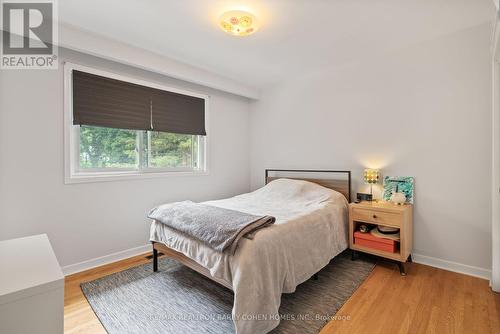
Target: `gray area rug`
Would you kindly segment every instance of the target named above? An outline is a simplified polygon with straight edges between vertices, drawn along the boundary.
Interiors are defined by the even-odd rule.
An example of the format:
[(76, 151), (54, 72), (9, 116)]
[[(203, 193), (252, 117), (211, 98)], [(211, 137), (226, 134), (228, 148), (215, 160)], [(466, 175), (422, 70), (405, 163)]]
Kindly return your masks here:
[[(95, 313), (109, 334), (136, 333), (146, 334), (155, 333), (167, 334), (172, 333), (234, 333), (231, 317), (233, 293), (229, 290), (171, 259), (161, 258), (159, 262), (159, 272), (153, 274), (151, 264), (142, 265), (89, 282), (81, 284), (82, 290)], [(335, 258), (324, 268), (320, 271), (318, 280), (311, 279), (298, 286), (294, 294), (283, 294), (280, 310), (282, 317), (281, 324), (271, 333), (318, 333), (353, 293), (373, 269), (375, 262), (372, 258), (360, 256), (356, 261), (350, 261), (350, 252), (344, 252)]]

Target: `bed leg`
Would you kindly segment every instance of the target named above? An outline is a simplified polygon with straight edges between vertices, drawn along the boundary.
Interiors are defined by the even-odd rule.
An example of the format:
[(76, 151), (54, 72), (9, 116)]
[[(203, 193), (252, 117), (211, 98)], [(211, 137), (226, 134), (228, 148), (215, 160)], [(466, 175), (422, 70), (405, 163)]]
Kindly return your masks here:
[(317, 273), (313, 275), (313, 279), (316, 280), (318, 280), (318, 274)]
[(156, 272), (158, 271), (158, 252), (154, 247), (154, 243), (153, 246), (153, 271)]

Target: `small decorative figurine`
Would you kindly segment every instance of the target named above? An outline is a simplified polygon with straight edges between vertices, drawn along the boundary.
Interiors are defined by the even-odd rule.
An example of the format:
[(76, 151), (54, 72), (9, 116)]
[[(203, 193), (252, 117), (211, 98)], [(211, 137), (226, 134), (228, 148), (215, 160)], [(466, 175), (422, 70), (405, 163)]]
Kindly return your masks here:
[(405, 203), (406, 201), (406, 197), (404, 193), (403, 192), (399, 192), (393, 191), (393, 192), (390, 198), (390, 201), (397, 205), (401, 205)]

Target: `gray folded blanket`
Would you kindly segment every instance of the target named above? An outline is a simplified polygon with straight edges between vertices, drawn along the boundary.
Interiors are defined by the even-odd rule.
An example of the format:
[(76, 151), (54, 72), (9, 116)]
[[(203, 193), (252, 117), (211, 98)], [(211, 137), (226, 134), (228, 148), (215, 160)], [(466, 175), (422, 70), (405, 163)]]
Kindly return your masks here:
[(215, 250), (221, 252), (229, 250), (232, 255), (236, 250), (239, 240), (244, 236), (252, 233), (275, 222), (275, 218), (270, 216), (260, 216), (203, 204), (196, 203), (189, 201), (178, 202), (162, 205), (153, 209), (149, 212), (148, 217), (164, 224), (171, 228), (186, 234), (204, 243)]

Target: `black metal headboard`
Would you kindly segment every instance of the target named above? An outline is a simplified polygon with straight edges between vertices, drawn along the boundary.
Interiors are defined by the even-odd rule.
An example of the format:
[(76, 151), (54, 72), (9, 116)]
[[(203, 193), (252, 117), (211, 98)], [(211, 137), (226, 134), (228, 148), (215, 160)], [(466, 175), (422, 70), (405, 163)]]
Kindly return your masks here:
[[(323, 186), (337, 191), (341, 193), (346, 197), (349, 202), (351, 202), (351, 171), (323, 170), (301, 170), (275, 169), (265, 169), (265, 184), (275, 179), (282, 178), (298, 179), (313, 182)], [(327, 173), (331, 175), (340, 175), (348, 178), (347, 180), (343, 179), (343, 180), (328, 178), (315, 178), (311, 175), (313, 177), (283, 176), (269, 176), (269, 174), (274, 172), (277, 173), (281, 172), (294, 174), (292, 173), (300, 174), (315, 173), (319, 174), (323, 173)]]

